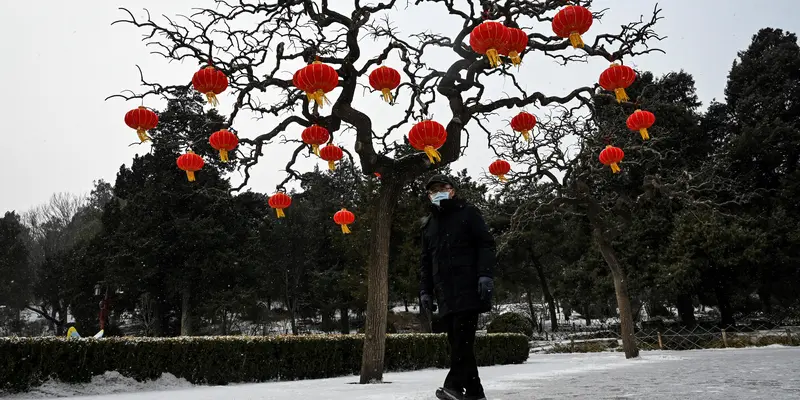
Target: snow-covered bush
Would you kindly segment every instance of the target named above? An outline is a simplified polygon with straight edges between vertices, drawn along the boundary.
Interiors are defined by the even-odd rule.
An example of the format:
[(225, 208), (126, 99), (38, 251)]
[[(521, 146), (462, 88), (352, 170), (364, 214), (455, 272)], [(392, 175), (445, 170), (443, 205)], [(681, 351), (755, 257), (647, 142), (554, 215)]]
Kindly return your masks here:
[[(193, 383), (219, 384), (333, 377), (358, 373), (362, 356), (363, 335), (304, 335), (300, 336), (222, 336), (163, 338), (133, 338), (129, 337), (70, 340), (52, 337), (40, 338), (0, 338), (0, 390), (23, 391), (49, 378), (54, 378), (67, 383), (89, 382), (93, 376), (113, 371), (138, 380), (156, 379), (165, 372)], [(390, 371), (409, 370), (448, 366), (449, 350), (445, 334), (400, 334), (387, 336), (385, 368)], [(476, 340), (476, 354), (479, 365), (522, 363), (529, 357), (528, 339), (524, 335), (506, 334), (479, 336)]]

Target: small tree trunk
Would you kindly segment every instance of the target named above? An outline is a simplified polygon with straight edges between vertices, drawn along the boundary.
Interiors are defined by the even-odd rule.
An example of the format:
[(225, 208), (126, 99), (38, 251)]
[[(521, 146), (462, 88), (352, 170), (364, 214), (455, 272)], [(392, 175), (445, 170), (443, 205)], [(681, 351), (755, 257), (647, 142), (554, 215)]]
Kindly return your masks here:
[(334, 310), (328, 307), (324, 307), (320, 310), (321, 316), (321, 330), (327, 333), (332, 331), (333, 325), (333, 316)]
[(190, 288), (187, 286), (183, 288), (181, 295), (181, 336), (190, 336), (194, 333), (192, 331), (191, 310), (191, 293)]
[(730, 296), (724, 283), (718, 283), (715, 287), (715, 296), (716, 294), (721, 320), (720, 325), (725, 328), (735, 325), (735, 320), (733, 314), (733, 310), (730, 303)]
[(374, 217), (371, 232), (371, 239), (368, 266), (368, 282), (367, 309), (365, 321), (365, 335), (359, 384), (364, 384), (382, 381), (384, 366), (388, 303), (388, 266), (392, 218), (396, 204), (396, 197), (402, 186), (402, 182), (388, 179), (382, 183), (378, 193), (377, 201), (374, 205)]
[(405, 309), (405, 313), (406, 311), (408, 314), (409, 310), (408, 301), (406, 297), (404, 297), (403, 300), (404, 305)]
[(537, 258), (534, 257), (532, 261), (537, 273), (545, 299), (548, 305), (549, 312), (551, 325), (551, 330), (555, 333), (558, 329), (557, 313), (556, 308), (555, 301), (549, 289), (546, 277), (544, 273), (543, 267)]
[(223, 307), (221, 311), (222, 312), (221, 331), (221, 335), (225, 336), (226, 335), (228, 334), (228, 315), (226, 309)]
[(627, 359), (638, 357), (639, 353), (634, 332), (634, 324), (625, 275), (619, 263), (614, 250), (599, 228), (595, 225), (594, 232), (595, 239), (600, 247), (601, 253), (611, 271), (615, 289), (620, 320), (621, 335), (625, 354)]
[(590, 308), (590, 304), (587, 302), (584, 303), (583, 312), (585, 321), (587, 326), (590, 326), (592, 322)]
[(676, 306), (678, 313), (679, 318), (682, 324), (688, 327), (692, 327), (696, 326), (696, 320), (694, 312), (694, 307), (691, 295), (687, 293), (683, 293), (677, 296)]
[(342, 334), (350, 334), (349, 308), (346, 306), (340, 307), (340, 321), (341, 325), (340, 328)]
[(531, 322), (535, 330), (540, 330), (538, 329), (537, 328), (537, 321), (534, 304), (533, 303), (532, 293), (532, 289), (528, 288), (526, 295), (527, 304), (529, 309), (530, 317)]

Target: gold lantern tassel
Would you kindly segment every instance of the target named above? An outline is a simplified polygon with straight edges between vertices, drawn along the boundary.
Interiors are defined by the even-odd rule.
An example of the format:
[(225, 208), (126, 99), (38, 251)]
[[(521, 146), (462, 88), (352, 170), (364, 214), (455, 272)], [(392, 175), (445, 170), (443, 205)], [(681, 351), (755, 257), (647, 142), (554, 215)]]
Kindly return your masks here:
[(331, 104), (329, 100), (325, 94), (322, 89), (318, 89), (312, 93), (311, 92), (307, 93), (307, 97), (309, 101), (314, 101), (321, 108), (323, 108), (323, 102), (329, 105)]
[(621, 170), (617, 163), (611, 163), (610, 166), (612, 170), (612, 172), (616, 174), (617, 173), (621, 171)]
[(318, 156), (320, 155), (319, 148), (319, 144), (312, 144), (312, 150), (314, 154)]
[(640, 129), (639, 130), (640, 134), (643, 140), (647, 140), (649, 139), (649, 135), (647, 129), (648, 128), (642, 128)]
[(351, 233), (350, 229), (349, 229), (347, 224), (343, 224), (341, 225), (342, 233), (345, 234), (349, 234)]
[(145, 130), (142, 128), (137, 128), (137, 134), (139, 138), (141, 143), (142, 143), (146, 141), (151, 140), (149, 136), (147, 135)]
[(284, 218), (285, 216), (285, 214), (282, 208), (276, 208), (277, 219), (278, 218)]
[(391, 89), (387, 88), (383, 88), (382, 91), (383, 99), (388, 103), (392, 104), (393, 102), (393, 96), (391, 92)]
[(581, 36), (579, 32), (575, 31), (570, 34), (569, 39), (573, 48), (582, 48), (584, 47), (584, 43)]
[(509, 56), (514, 66), (519, 66), (521, 63), (521, 59), (520, 54), (516, 51), (511, 51), (510, 53), (509, 51)]
[(506, 179), (505, 175), (502, 174), (498, 176), (500, 182), (508, 182), (507, 177)]
[(630, 99), (629, 98), (624, 88), (618, 88), (614, 89), (616, 97), (618, 103), (620, 103), (624, 101), (626, 102)]
[(493, 48), (487, 50), (486, 55), (490, 63), (490, 67), (495, 67), (501, 64), (502, 62), (497, 50)]
[(219, 152), (221, 161), (226, 163), (229, 161), (228, 152), (228, 151), (224, 149), (220, 149)]
[(530, 141), (530, 131), (528, 130), (522, 130), (521, 133), (523, 137), (526, 141)]
[(439, 152), (433, 147), (429, 145), (425, 146), (424, 151), (428, 157), (431, 164), (432, 164), (438, 161), (441, 161), (441, 156)]
[(214, 107), (218, 106), (219, 104), (219, 102), (215, 93), (213, 92), (207, 92), (205, 94), (209, 103), (210, 104)]
[(194, 182), (195, 180), (195, 176), (194, 171), (186, 171), (186, 174), (189, 182)]
[(335, 161), (331, 160), (327, 162), (329, 163), (328, 164), (329, 170), (334, 171), (335, 169)]

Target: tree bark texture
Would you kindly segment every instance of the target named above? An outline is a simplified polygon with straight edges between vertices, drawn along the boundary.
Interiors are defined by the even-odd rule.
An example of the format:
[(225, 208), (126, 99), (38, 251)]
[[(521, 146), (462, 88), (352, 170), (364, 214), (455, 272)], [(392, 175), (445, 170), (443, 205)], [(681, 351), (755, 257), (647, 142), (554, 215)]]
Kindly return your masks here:
[(393, 214), (396, 204), (396, 198), (402, 187), (402, 182), (387, 180), (381, 186), (374, 209), (375, 211), (371, 233), (372, 238), (370, 248), (368, 263), (368, 285), (367, 306), (365, 322), (365, 335), (360, 376), (360, 384), (381, 382), (383, 378), (388, 305), (388, 269), (391, 227)]
[(350, 328), (349, 309), (346, 305), (340, 308), (340, 324), (341, 322), (340, 330), (342, 334), (350, 334)]
[(627, 359), (639, 357), (639, 351), (634, 333), (634, 324), (630, 300), (628, 292), (625, 274), (621, 267), (611, 244), (603, 235), (602, 231), (598, 227), (594, 227), (594, 233), (595, 239), (599, 245), (602, 256), (611, 270), (617, 299), (617, 306), (619, 311), (621, 334), (623, 345), (623, 349)]
[(181, 298), (181, 336), (192, 336), (191, 306), (191, 289), (187, 286), (182, 289)]

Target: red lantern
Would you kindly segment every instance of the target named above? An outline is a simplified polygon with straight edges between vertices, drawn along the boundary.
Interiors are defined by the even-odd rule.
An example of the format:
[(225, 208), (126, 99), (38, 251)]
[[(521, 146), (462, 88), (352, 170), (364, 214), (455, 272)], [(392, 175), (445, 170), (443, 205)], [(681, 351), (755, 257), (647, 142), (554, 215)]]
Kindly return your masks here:
[(613, 173), (617, 173), (621, 170), (618, 164), (622, 161), (624, 157), (624, 151), (620, 148), (609, 145), (607, 145), (605, 149), (602, 150), (599, 156), (600, 162), (605, 165), (610, 166)]
[(204, 165), (204, 161), (202, 157), (189, 150), (184, 154), (178, 157), (177, 161), (176, 161), (178, 168), (186, 172), (188, 181), (192, 182), (195, 181), (195, 177), (194, 172), (199, 171)]
[(219, 151), (221, 162), (229, 162), (228, 152), (233, 151), (238, 145), (238, 139), (236, 135), (228, 130), (223, 129), (213, 133), (209, 138), (209, 142), (212, 148)]
[(641, 136), (643, 140), (649, 140), (649, 135), (647, 129), (651, 127), (655, 122), (655, 116), (652, 112), (639, 110), (637, 110), (628, 117), (626, 123), (629, 129), (635, 131), (639, 131)]
[(485, 54), (490, 63), (491, 67), (496, 67), (502, 62), (498, 54), (504, 54), (509, 44), (510, 34), (508, 28), (501, 23), (492, 21), (488, 21), (480, 24), (471, 31), (469, 40), (471, 48), (477, 53)]
[(555, 34), (562, 38), (569, 38), (573, 48), (583, 48), (584, 44), (581, 35), (586, 33), (590, 28), (593, 22), (593, 15), (586, 7), (569, 5), (557, 13), (552, 22), (552, 28)]
[(370, 73), (369, 78), (369, 82), (373, 89), (381, 91), (385, 101), (391, 103), (393, 102), (393, 96), (391, 92), (399, 86), (401, 79), (401, 77), (398, 71), (392, 68), (384, 66), (381, 66)]
[(320, 157), (324, 160), (328, 162), (329, 170), (335, 170), (335, 162), (341, 160), (343, 157), (343, 153), (342, 149), (335, 145), (330, 144), (320, 149)]
[(602, 88), (609, 91), (614, 91), (616, 96), (617, 102), (628, 101), (629, 99), (625, 91), (635, 80), (636, 76), (635, 72), (632, 68), (616, 63), (614, 63), (600, 75), (599, 83)]
[(141, 143), (150, 139), (146, 133), (146, 131), (153, 129), (158, 125), (158, 118), (157, 114), (143, 106), (137, 108), (127, 112), (124, 119), (126, 124), (131, 128), (136, 130)]
[(376, 178), (381, 179), (381, 177), (382, 177), (380, 173), (376, 172), (375, 171), (374, 175)]
[(276, 210), (277, 218), (284, 218), (285, 214), (283, 210), (289, 207), (292, 201), (291, 197), (286, 194), (282, 192), (278, 192), (269, 198), (268, 203), (270, 207)]
[(296, 72), (293, 77), (293, 83), (295, 87), (305, 92), (309, 101), (314, 101), (320, 108), (323, 107), (323, 101), (328, 104), (330, 103), (325, 94), (337, 87), (339, 78), (338, 74), (334, 68), (328, 65), (321, 63), (318, 59), (311, 64), (304, 67)]
[(447, 136), (447, 132), (444, 126), (437, 122), (430, 120), (425, 120), (414, 125), (409, 132), (408, 137), (411, 146), (418, 150), (425, 152), (432, 164), (437, 161), (441, 161), (441, 155), (437, 150), (446, 143)]
[(529, 113), (523, 111), (519, 113), (519, 114), (512, 118), (511, 122), (511, 126), (514, 131), (520, 132), (525, 140), (528, 141), (530, 140), (530, 133), (535, 126), (537, 122), (536, 117)]
[(229, 82), (227, 76), (222, 72), (209, 65), (195, 73), (192, 79), (192, 84), (196, 90), (206, 95), (208, 101), (212, 106), (216, 106), (219, 104), (217, 96), (227, 89)]
[(509, 38), (506, 49), (513, 65), (518, 66), (521, 62), (520, 56), (526, 49), (528, 45), (529, 39), (526, 33), (520, 29), (510, 27), (508, 28), (509, 34)]
[(343, 234), (350, 234), (351, 232), (349, 229), (348, 225), (353, 224), (355, 220), (355, 215), (351, 212), (344, 208), (341, 209), (341, 210), (335, 213), (333, 218), (335, 223), (341, 226)]
[(501, 182), (507, 182), (505, 175), (510, 172), (510, 165), (507, 161), (503, 160), (495, 160), (489, 167), (489, 172), (493, 175), (497, 176)]
[(304, 143), (312, 146), (312, 150), (318, 157), (320, 154), (319, 146), (328, 142), (330, 138), (330, 134), (327, 129), (316, 124), (311, 126), (304, 129), (301, 136)]

